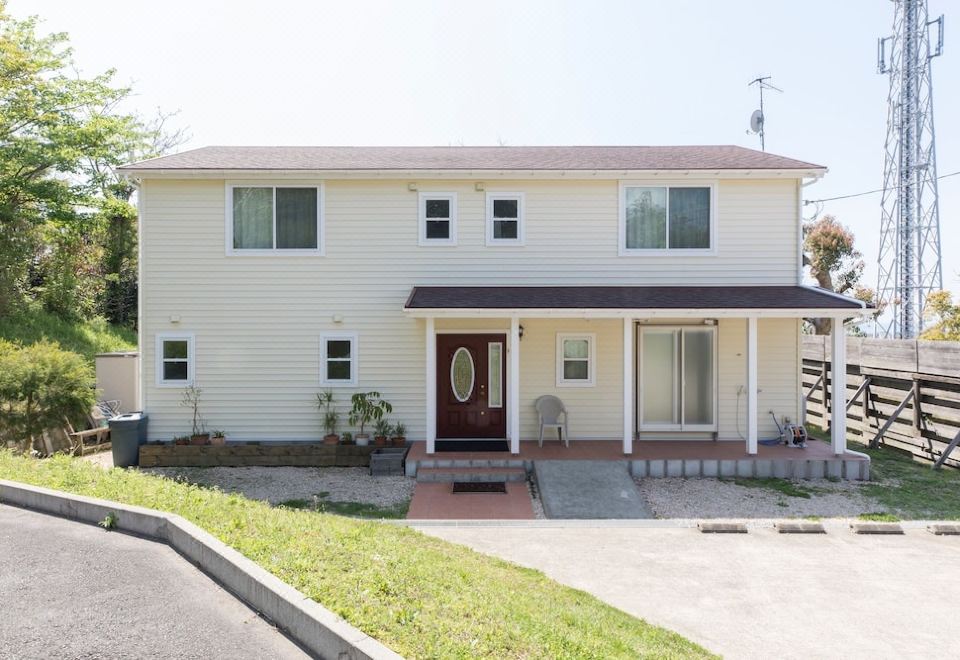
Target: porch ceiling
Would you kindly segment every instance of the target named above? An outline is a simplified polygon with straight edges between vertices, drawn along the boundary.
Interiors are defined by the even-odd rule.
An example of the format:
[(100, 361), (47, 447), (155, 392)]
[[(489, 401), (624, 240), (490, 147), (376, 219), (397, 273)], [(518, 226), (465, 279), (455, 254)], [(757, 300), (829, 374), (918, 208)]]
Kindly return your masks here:
[(565, 312), (591, 312), (600, 316), (668, 316), (706, 313), (711, 316), (740, 316), (763, 313), (780, 316), (855, 316), (871, 312), (859, 301), (820, 289), (804, 286), (418, 286), (413, 288), (405, 306), (407, 312), (416, 315), (461, 313), (469, 311), (479, 314), (561, 315)]

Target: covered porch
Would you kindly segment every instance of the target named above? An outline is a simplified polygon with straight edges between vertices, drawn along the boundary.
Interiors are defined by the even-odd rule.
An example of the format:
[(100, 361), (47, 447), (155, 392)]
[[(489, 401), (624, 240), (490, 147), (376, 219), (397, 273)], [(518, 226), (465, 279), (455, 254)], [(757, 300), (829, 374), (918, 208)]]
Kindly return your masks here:
[[(451, 430), (444, 427), (444, 395), (456, 378), (449, 350), (438, 352), (438, 338), (449, 334), (482, 336), (491, 349), (482, 355), (494, 369), (494, 348), (502, 353), (502, 372), (481, 384), (474, 395), (475, 375), (451, 403), (496, 401), (497, 406), (474, 413), (499, 420), (502, 426), (485, 428), (483, 438), (505, 438), (510, 454), (518, 460), (582, 458), (631, 460), (632, 470), (651, 476), (768, 475), (785, 472), (813, 476), (830, 469), (821, 459), (843, 457), (858, 465), (867, 459), (847, 451), (843, 394), (845, 374), (843, 321), (866, 313), (861, 302), (821, 290), (803, 286), (665, 287), (622, 286), (490, 287), (414, 287), (405, 306), (405, 313), (423, 322), (425, 349), (425, 442), (414, 444), (413, 460), (470, 460), (475, 451), (437, 452), (437, 440), (451, 437)], [(810, 443), (806, 449), (763, 445), (764, 435), (771, 436), (771, 393), (762, 394), (762, 375), (780, 397), (778, 404), (796, 422), (801, 412), (799, 381), (799, 318), (826, 317), (834, 319), (834, 397), (831, 444)], [(665, 389), (646, 372), (641, 374), (644, 331), (674, 333), (675, 354), (683, 356), (685, 335), (712, 337), (712, 364), (680, 366), (681, 356), (665, 367), (677, 371), (676, 395), (665, 404), (677, 409), (663, 424), (650, 423), (651, 396)], [(533, 395), (551, 393), (578, 400), (573, 415), (593, 422), (590, 428), (581, 427), (568, 448), (559, 446), (554, 433), (542, 449), (536, 446), (532, 406)], [(591, 357), (588, 396), (562, 382), (565, 356), (561, 336), (601, 335), (603, 342)], [(696, 378), (715, 382), (699, 398), (704, 417), (691, 424), (684, 386)], [(593, 323), (600, 333), (583, 333), (584, 323)], [(473, 434), (458, 435), (454, 426), (454, 437), (468, 441)], [(556, 367), (557, 383), (546, 381)], [(557, 353), (552, 352), (552, 334), (557, 338)], [(469, 369), (479, 368), (471, 357)], [(851, 464), (851, 475), (861, 472)]]

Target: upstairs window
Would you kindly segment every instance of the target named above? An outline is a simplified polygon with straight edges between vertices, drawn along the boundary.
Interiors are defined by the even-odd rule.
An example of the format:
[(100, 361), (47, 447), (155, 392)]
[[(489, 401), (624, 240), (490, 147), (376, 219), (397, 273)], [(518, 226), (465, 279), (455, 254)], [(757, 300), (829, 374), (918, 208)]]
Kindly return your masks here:
[(228, 186), (228, 253), (297, 253), (322, 254), (322, 188), (318, 186), (305, 187), (301, 186), (238, 186)]
[(524, 195), (520, 193), (487, 193), (487, 226), (486, 239), (487, 245), (522, 245), (524, 240)]
[(674, 251), (709, 252), (714, 249), (714, 229), (713, 188), (709, 186), (628, 186), (622, 186), (621, 253), (647, 253), (659, 251)]
[(419, 197), (419, 245), (423, 246), (446, 245), (456, 245), (457, 239), (457, 197), (455, 193), (421, 193)]

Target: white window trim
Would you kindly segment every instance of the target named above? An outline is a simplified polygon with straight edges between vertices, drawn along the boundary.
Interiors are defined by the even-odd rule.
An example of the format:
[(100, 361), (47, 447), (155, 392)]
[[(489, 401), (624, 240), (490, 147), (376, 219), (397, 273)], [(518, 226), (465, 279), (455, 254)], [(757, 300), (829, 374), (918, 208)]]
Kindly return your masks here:
[[(641, 325), (636, 335), (636, 353), (637, 357), (636, 394), (637, 425), (639, 431), (709, 432), (716, 432), (719, 428), (719, 360), (718, 351), (719, 343), (717, 326), (681, 325), (661, 325)], [(657, 423), (649, 424), (643, 424), (643, 390), (645, 386), (642, 375), (643, 359), (643, 335), (644, 329), (655, 328), (659, 330), (680, 331), (684, 330), (705, 331), (710, 333), (712, 337), (713, 369), (713, 423), (708, 425), (692, 424), (685, 424), (682, 419), (683, 411), (683, 403), (681, 398), (681, 418), (679, 423), (675, 424)], [(674, 349), (682, 362), (684, 346), (681, 334), (678, 345)], [(685, 384), (681, 373), (681, 382), (677, 384), (678, 388), (678, 393), (681, 397)]]
[[(519, 192), (492, 192), (488, 191), (486, 195), (486, 246), (523, 246), (525, 242), (525, 193)], [(518, 239), (494, 239), (494, 227), (493, 206), (494, 200), (516, 200), (518, 204)]]
[[(716, 256), (718, 252), (718, 187), (716, 181), (630, 180), (619, 182), (618, 256), (660, 257), (667, 256)], [(626, 248), (626, 213), (625, 190), (632, 187), (691, 188), (710, 188), (710, 248)], [(667, 235), (669, 238), (669, 189), (667, 195)]]
[[(261, 182), (229, 181), (225, 184), (225, 256), (325, 256), (325, 189), (324, 182), (301, 182), (293, 181)], [(317, 188), (317, 231), (318, 247), (314, 249), (281, 249), (276, 247), (268, 249), (252, 249), (234, 248), (233, 221), (233, 191), (235, 187), (264, 188), (273, 189), (273, 244), (276, 245), (276, 188)]]
[[(177, 388), (188, 387), (194, 384), (195, 378), (195, 334), (188, 332), (162, 332), (155, 335), (155, 374), (156, 386), (162, 388)], [(163, 380), (163, 343), (170, 340), (181, 341), (187, 341), (188, 345), (187, 362), (187, 380)]]
[[(556, 346), (556, 387), (594, 387), (596, 383), (595, 375), (596, 367), (596, 333), (557, 333)], [(584, 380), (569, 380), (564, 377), (564, 358), (563, 345), (565, 340), (584, 340), (588, 341), (588, 378)]]
[[(359, 363), (359, 351), (358, 332), (330, 332), (321, 334), (319, 349), (320, 353), (319, 374), (319, 385), (330, 387), (354, 387), (358, 385)], [(331, 340), (347, 340), (351, 342), (351, 380), (330, 380), (326, 378), (327, 368), (327, 343)]]
[[(457, 205), (457, 193), (451, 192), (420, 192), (418, 197), (419, 215), (418, 245), (423, 247), (457, 246)], [(449, 226), (449, 237), (445, 239), (426, 238), (426, 204), (427, 200), (449, 200), (450, 208), (448, 220)]]

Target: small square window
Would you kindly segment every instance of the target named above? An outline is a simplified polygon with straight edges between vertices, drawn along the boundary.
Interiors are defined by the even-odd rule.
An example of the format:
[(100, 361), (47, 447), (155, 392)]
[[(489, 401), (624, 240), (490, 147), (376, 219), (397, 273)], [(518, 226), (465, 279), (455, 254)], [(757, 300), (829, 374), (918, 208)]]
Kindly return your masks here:
[(557, 337), (557, 386), (594, 386), (594, 379), (595, 360), (594, 353), (595, 339), (593, 334), (571, 334), (559, 333)]
[(456, 245), (456, 235), (457, 197), (455, 193), (420, 193), (419, 200), (419, 237), (418, 244), (422, 246), (442, 246)]
[(487, 245), (522, 245), (524, 240), (524, 195), (520, 193), (489, 193), (487, 199)]
[(156, 338), (156, 378), (158, 386), (180, 387), (192, 384), (194, 377), (193, 336), (189, 334), (158, 334)]
[(320, 384), (330, 386), (352, 386), (357, 384), (357, 334), (332, 333), (321, 336), (320, 345)]

